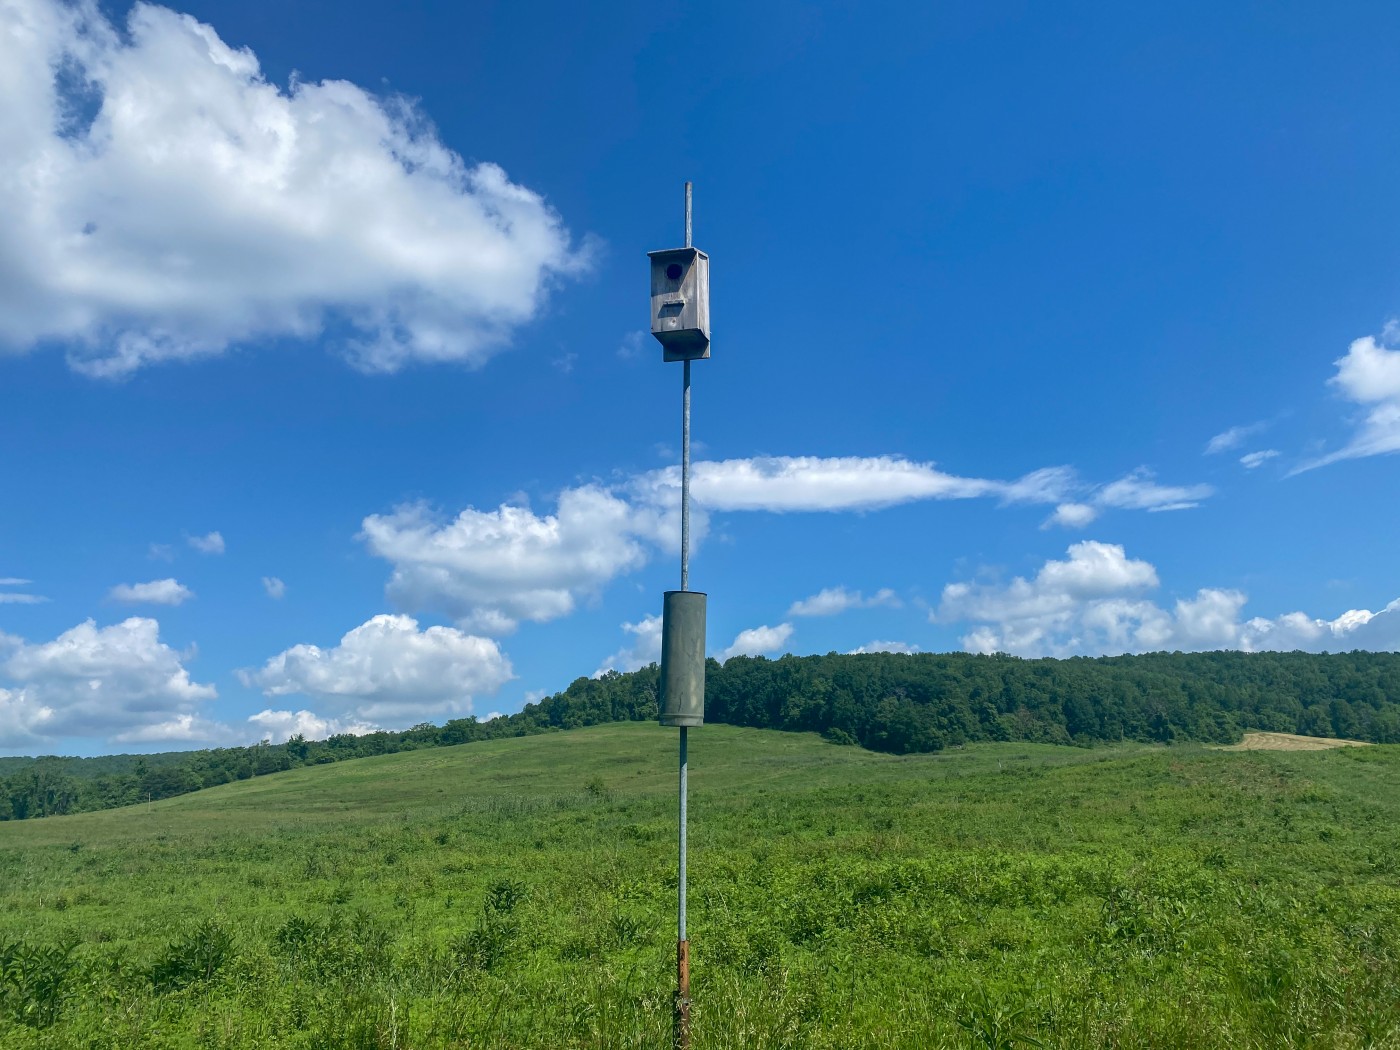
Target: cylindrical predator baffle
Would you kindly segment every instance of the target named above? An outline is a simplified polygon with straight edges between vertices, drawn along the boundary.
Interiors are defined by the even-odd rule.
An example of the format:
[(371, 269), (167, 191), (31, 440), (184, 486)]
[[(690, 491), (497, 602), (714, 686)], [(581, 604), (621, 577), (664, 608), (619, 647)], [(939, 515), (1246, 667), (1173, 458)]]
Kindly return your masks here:
[(660, 692), (660, 723), (665, 726), (690, 727), (702, 725), (704, 713), (706, 593), (693, 591), (668, 591), (664, 593)]

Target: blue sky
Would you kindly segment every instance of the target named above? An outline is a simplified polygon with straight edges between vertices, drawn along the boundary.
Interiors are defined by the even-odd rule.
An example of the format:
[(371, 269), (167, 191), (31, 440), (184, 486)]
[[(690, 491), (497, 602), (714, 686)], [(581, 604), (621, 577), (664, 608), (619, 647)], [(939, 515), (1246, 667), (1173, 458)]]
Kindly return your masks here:
[(1156, 12), (1110, 5), (695, 5), (192, 3), (179, 8), (12, 0), (0, 6), (0, 449), (0, 751), (77, 753), (184, 748), (504, 712), (610, 666), (624, 671), (655, 658), (662, 590), (675, 586), (680, 374), (647, 333), (647, 251), (681, 244), (681, 183), (695, 180), (695, 243), (712, 255), (713, 359), (695, 365), (696, 546), (691, 585), (709, 592), (712, 654), (964, 649), (1038, 655), (1216, 648), (1400, 649), (1400, 572), (1393, 543), (1400, 425), (1400, 76), (1383, 43), (1400, 33), (1395, 5), (1182, 5)]

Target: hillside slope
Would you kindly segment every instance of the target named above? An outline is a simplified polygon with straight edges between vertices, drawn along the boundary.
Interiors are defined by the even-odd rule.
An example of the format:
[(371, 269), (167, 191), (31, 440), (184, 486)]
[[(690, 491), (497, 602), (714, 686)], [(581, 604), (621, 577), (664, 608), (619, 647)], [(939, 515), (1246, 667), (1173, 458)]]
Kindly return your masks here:
[[(1214, 652), (1145, 654), (1121, 657), (1023, 660), (1003, 655), (869, 653), (768, 659), (744, 656), (707, 664), (706, 707), (708, 722), (823, 734), (833, 741), (896, 754), (933, 752), (978, 741), (1094, 744), (1107, 742), (1236, 741), (1243, 730), (1351, 738), (1380, 743), (1400, 743), (1400, 654), (1357, 652), (1339, 654)], [(617, 722), (656, 720), (658, 672), (654, 665), (633, 672), (576, 679), (565, 690), (483, 724), (471, 718), (313, 741), (296, 736), (286, 742), (151, 757), (115, 756), (93, 759), (13, 759), (0, 779), (0, 821), (77, 813), (167, 797), (309, 765)]]

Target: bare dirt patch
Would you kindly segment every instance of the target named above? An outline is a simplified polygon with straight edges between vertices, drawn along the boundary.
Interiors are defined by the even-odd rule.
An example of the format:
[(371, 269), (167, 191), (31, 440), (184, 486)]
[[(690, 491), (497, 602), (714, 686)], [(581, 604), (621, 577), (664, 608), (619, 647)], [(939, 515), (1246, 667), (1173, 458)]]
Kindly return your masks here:
[(1221, 750), (1237, 751), (1248, 750), (1281, 750), (1285, 751), (1318, 750), (1354, 746), (1370, 746), (1369, 742), (1336, 738), (1314, 737), (1274, 732), (1247, 732), (1240, 743), (1222, 747)]

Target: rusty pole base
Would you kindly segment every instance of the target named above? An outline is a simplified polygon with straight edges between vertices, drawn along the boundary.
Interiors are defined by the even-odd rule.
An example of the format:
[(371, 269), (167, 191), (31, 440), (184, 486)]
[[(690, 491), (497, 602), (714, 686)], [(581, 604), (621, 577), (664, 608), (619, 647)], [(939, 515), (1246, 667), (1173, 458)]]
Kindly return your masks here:
[(677, 948), (677, 990), (675, 1006), (675, 1047), (679, 1050), (689, 1050), (691, 1044), (690, 1035), (690, 1008), (689, 949), (688, 940), (679, 940)]

